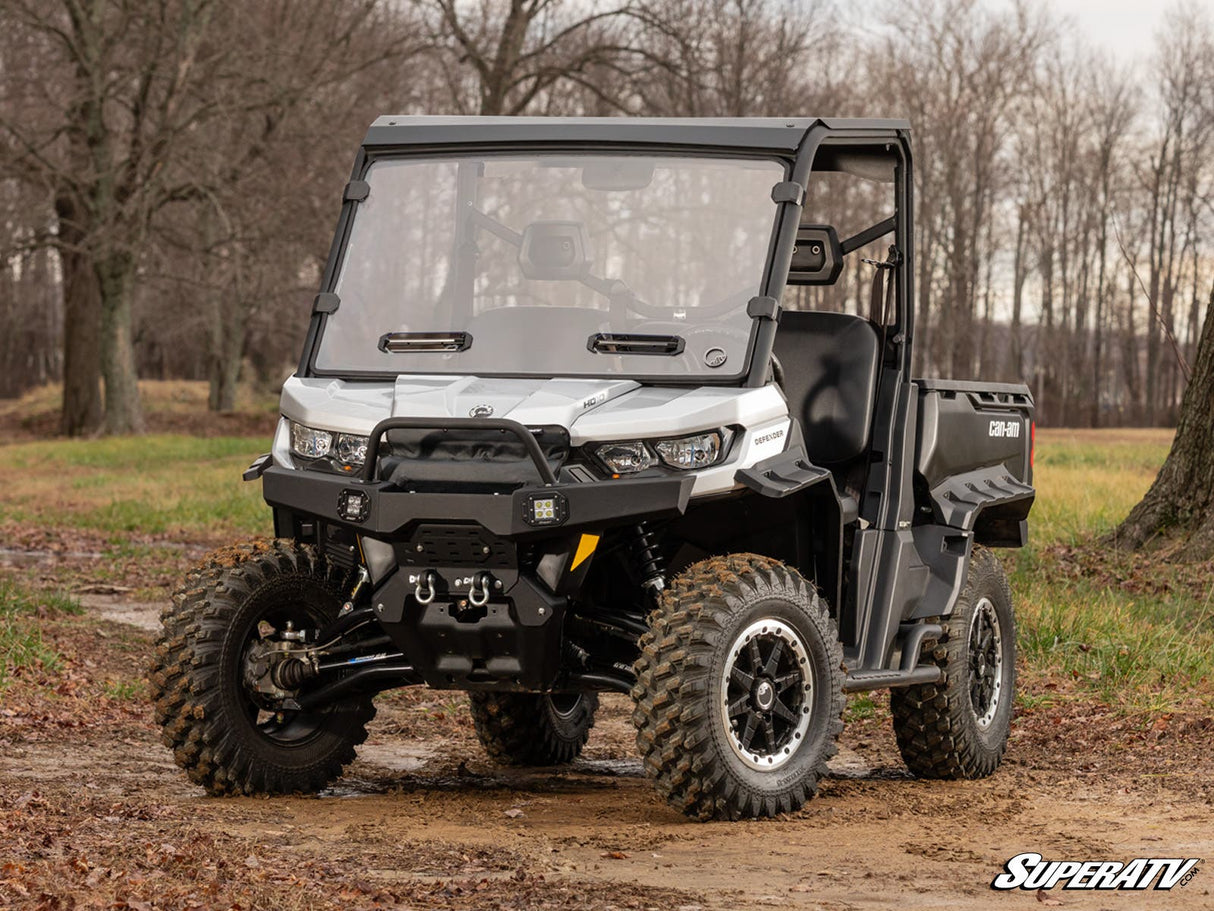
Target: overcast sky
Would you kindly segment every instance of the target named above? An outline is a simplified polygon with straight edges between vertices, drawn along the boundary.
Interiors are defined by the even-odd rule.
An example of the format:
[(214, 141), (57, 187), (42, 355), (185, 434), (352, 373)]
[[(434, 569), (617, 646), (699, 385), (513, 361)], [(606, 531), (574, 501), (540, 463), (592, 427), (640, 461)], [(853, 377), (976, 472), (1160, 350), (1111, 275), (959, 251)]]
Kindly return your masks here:
[[(1160, 23), (1163, 10), (1170, 5), (1170, 0), (1049, 0), (1048, 5), (1056, 14), (1068, 16), (1073, 20), (1079, 32), (1093, 45), (1105, 47), (1122, 61), (1128, 62), (1148, 56), (1153, 46), (1155, 33)], [(1213, 5), (1214, 0), (1205, 0)]]

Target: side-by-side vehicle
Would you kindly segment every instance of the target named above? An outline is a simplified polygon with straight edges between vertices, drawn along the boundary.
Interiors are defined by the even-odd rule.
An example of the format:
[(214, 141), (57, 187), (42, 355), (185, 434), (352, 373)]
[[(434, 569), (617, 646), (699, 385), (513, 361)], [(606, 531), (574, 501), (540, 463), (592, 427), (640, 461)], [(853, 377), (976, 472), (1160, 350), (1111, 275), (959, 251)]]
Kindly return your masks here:
[[(469, 692), (478, 737), (495, 761), (537, 765), (570, 762), (585, 744), (602, 692), (631, 694), (639, 752), (661, 795), (693, 818), (764, 817), (796, 809), (815, 792), (843, 725), (844, 694), (889, 688), (898, 744), (912, 773), (935, 778), (985, 777), (1001, 762), (1012, 712), (1015, 658), (1012, 597), (993, 548), (1023, 546), (1032, 502), (1033, 399), (1024, 385), (914, 378), (912, 155), (905, 121), (804, 118), (691, 120), (381, 117), (371, 127), (357, 156), (297, 371), (284, 385), (274, 449), (248, 469), (272, 509), (275, 540), (224, 549), (191, 574), (168, 609), (152, 675), (164, 738), (191, 779), (215, 794), (316, 791), (338, 776), (364, 738), (376, 692), (411, 684)], [(851, 230), (824, 221), (836, 185), (854, 180), (875, 217)], [(825, 307), (843, 279), (865, 286), (858, 314)]]

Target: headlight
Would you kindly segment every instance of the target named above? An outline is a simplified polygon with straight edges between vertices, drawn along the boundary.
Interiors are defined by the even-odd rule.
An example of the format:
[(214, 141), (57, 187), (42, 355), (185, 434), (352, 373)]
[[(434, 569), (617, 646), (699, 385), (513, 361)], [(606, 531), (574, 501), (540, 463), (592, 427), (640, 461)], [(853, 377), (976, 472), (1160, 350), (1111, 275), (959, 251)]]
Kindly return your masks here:
[(342, 433), (337, 436), (336, 449), (337, 458), (344, 464), (361, 466), (365, 463), (368, 445), (368, 437)]
[(327, 431), (312, 428), (290, 421), (291, 448), (294, 453), (302, 457), (310, 459), (321, 458), (329, 454), (333, 443), (333, 434)]
[(714, 430), (678, 438), (653, 441), (636, 440), (601, 443), (593, 449), (594, 456), (607, 470), (616, 475), (637, 473), (660, 463), (670, 468), (681, 470), (692, 470), (705, 468), (715, 464), (723, 458), (730, 438), (730, 430)]
[(595, 449), (595, 456), (608, 470), (615, 474), (629, 474), (644, 470), (654, 465), (654, 459), (643, 442), (637, 441), (621, 441), (602, 444)]
[(707, 467), (716, 463), (722, 455), (724, 441), (721, 432), (714, 431), (676, 439), (659, 441), (653, 446), (662, 462), (670, 467), (683, 470), (689, 470)]
[(342, 471), (349, 472), (365, 463), (368, 445), (368, 437), (342, 433), (337, 433), (305, 426), (290, 420), (291, 451), (304, 459), (312, 460), (329, 459), (327, 463)]

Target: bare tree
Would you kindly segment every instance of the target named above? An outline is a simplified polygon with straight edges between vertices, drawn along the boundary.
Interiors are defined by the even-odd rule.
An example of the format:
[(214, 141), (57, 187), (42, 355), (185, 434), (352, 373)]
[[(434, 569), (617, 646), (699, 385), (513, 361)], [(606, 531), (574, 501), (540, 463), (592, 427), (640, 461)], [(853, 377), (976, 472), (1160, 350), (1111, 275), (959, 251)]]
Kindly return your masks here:
[(828, 81), (819, 77), (833, 71), (827, 64), (838, 47), (839, 36), (832, 17), (823, 16), (823, 3), (778, 3), (763, 0), (648, 0), (635, 8), (634, 15), (641, 28), (636, 37), (636, 64), (628, 87), (631, 110), (657, 116), (785, 116), (817, 113), (838, 76)]
[(423, 48), (413, 23), (403, 12), (388, 13), (373, 0), (291, 0), (250, 9), (237, 21), (246, 38), (230, 35), (243, 78), (235, 84), (207, 88), (226, 116), (210, 119), (199, 127), (199, 142), (187, 152), (197, 194), (187, 212), (178, 214), (179, 240), (192, 254), (186, 273), (192, 276), (204, 316), (210, 406), (216, 411), (232, 411), (250, 332), (257, 313), (280, 299), (298, 302), (310, 297), (323, 261), (350, 150), (382, 105), (412, 101), (398, 94), (389, 102), (376, 87), (393, 84), (392, 78)]
[[(1168, 13), (1150, 83), (1143, 84), (1095, 57), (1030, 0), (997, 9), (976, 0), (915, 0), (910, 11), (888, 3), (883, 25), (848, 26), (828, 0), (271, 0), (250, 6), (231, 0), (0, 0), (0, 375), (0, 393), (61, 375), (65, 382), (63, 425), (68, 432), (139, 427), (136, 374), (209, 379), (213, 408), (230, 409), (244, 364), (270, 383), (291, 363), (323, 262), (351, 151), (371, 117), (384, 112), (726, 116), (827, 114), (908, 117), (916, 134), (918, 365), (921, 372), (1032, 380), (1045, 422), (1169, 421), (1174, 417), (1200, 335), (1214, 247), (1214, 41), (1208, 12), (1185, 0)], [(820, 174), (809, 195), (815, 216), (843, 227), (880, 218), (876, 197)], [(854, 308), (868, 279), (859, 262), (831, 290), (803, 289), (787, 306)]]
[(590, 86), (585, 74), (627, 52), (623, 22), (632, 0), (573, 2), (569, 0), (480, 0), (476, 3), (464, 3), (459, 0), (412, 0), (424, 23), (439, 73), (454, 112), (488, 115), (520, 114), (533, 108), (561, 83)]
[(921, 367), (935, 366), (960, 377), (975, 371), (975, 320), (983, 276), (982, 265), (992, 253), (984, 247), (983, 228), (995, 214), (995, 202), (1006, 195), (1007, 157), (1014, 112), (1025, 91), (1047, 32), (1040, 15), (1021, 3), (1006, 12), (989, 12), (972, 0), (918, 0), (911, 15), (900, 9), (888, 33), (871, 54), (871, 79), (881, 86), (892, 107), (910, 118), (917, 131), (917, 276)]
[(1158, 144), (1150, 154), (1142, 179), (1149, 196), (1149, 273), (1147, 301), (1150, 313), (1146, 325), (1147, 355), (1145, 397), (1146, 418), (1150, 422), (1171, 421), (1176, 401), (1178, 362), (1175, 356), (1176, 308), (1185, 244), (1183, 220), (1187, 212), (1195, 212), (1198, 183), (1194, 172), (1206, 164), (1214, 138), (1214, 126), (1210, 61), (1214, 51), (1210, 20), (1203, 10), (1188, 3), (1169, 9), (1158, 43), (1157, 66), (1160, 83), (1160, 127)]
[(192, 98), (190, 89), (199, 82), (219, 78), (216, 68), (224, 53), (207, 44), (218, 12), (216, 0), (161, 0), (152, 4), (126, 0), (9, 0), (9, 25), (29, 52), (46, 65), (30, 69), (19, 85), (14, 71), (5, 73), (11, 96), (20, 101), (0, 115), (0, 133), (8, 168), (30, 182), (49, 188), (58, 222), (53, 242), (61, 252), (65, 297), (65, 381), (63, 429), (72, 434), (95, 430), (97, 374), (104, 379), (104, 430), (116, 433), (142, 430), (143, 421), (138, 392), (131, 327), (133, 280), (155, 214), (190, 191), (170, 179), (172, 156), (191, 139), (191, 130), (214, 110), (209, 100)]

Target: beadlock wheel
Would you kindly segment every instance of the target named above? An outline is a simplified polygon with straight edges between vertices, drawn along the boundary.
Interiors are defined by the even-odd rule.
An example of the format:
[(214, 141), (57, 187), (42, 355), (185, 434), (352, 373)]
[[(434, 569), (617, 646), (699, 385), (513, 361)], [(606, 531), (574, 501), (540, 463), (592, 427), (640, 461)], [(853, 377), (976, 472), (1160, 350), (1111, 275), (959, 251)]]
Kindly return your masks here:
[(842, 648), (825, 602), (799, 573), (778, 561), (755, 554), (734, 554), (695, 563), (672, 581), (649, 619), (650, 630), (641, 639), (633, 697), (638, 749), (657, 790), (673, 807), (696, 819), (766, 817), (797, 810), (816, 790), (842, 727)]
[(989, 728), (999, 709), (1002, 687), (1003, 646), (1000, 626), (996, 610), (990, 599), (984, 597), (977, 602), (970, 625), (969, 638), (970, 702), (979, 728), (985, 730)]
[(988, 550), (976, 546), (971, 556), (965, 585), (950, 616), (940, 621), (945, 630), (939, 641), (927, 643), (921, 660), (933, 661), (944, 672), (942, 681), (891, 690), (890, 706), (899, 749), (910, 771), (920, 777), (938, 779), (975, 779), (991, 775), (1000, 764), (1008, 742), (1015, 694), (1015, 641), (1013, 604), (1006, 576), (997, 558)]
[(813, 691), (812, 670), (805, 645), (794, 629), (782, 620), (759, 620), (745, 628), (734, 641), (721, 680), (723, 722), (733, 751), (746, 765), (758, 770), (773, 770), (788, 762), (810, 726)]

